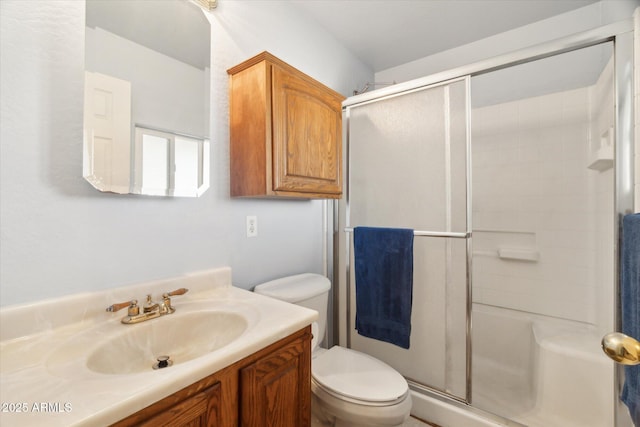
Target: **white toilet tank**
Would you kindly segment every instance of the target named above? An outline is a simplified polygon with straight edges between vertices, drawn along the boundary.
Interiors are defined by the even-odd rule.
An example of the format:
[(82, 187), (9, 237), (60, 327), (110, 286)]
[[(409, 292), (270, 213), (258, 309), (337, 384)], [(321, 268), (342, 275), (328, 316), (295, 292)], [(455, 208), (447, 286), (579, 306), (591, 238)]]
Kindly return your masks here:
[(317, 321), (318, 336), (317, 345), (324, 339), (326, 329), (328, 305), (328, 297), (331, 284), (329, 280), (324, 276), (318, 274), (308, 273), (285, 277), (260, 284), (254, 288), (254, 292), (315, 310), (319, 313), (319, 317)]

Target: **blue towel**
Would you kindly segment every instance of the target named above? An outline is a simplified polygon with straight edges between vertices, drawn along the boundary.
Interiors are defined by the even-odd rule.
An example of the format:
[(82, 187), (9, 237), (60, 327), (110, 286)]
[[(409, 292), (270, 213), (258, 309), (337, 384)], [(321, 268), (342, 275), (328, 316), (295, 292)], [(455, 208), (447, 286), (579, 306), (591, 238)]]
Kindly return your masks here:
[[(621, 278), (620, 284), (622, 317), (622, 332), (627, 335), (636, 339), (640, 339), (640, 213), (627, 215), (623, 218), (621, 256)], [(640, 365), (625, 366), (625, 382), (621, 396), (621, 400), (627, 405), (635, 426), (640, 427)]]
[(374, 228), (369, 227), (355, 227), (354, 232), (354, 248), (356, 287), (356, 329), (360, 335), (390, 343), (408, 349), (410, 345), (412, 299), (413, 283), (413, 230), (407, 229)]

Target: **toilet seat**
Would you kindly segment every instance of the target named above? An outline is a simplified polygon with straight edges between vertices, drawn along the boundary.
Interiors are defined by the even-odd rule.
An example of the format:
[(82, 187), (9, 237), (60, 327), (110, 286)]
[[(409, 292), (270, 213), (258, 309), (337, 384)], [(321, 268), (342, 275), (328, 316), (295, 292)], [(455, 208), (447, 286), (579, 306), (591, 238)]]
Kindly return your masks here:
[(312, 364), (312, 379), (316, 386), (328, 393), (340, 399), (361, 405), (370, 406), (384, 406), (393, 405), (406, 398), (408, 391), (408, 385), (405, 379), (396, 371), (387, 364), (364, 353), (338, 346), (334, 346), (316, 357)]
[(352, 398), (346, 396), (338, 393), (325, 387), (312, 378), (312, 391), (314, 395), (321, 398), (321, 400), (326, 401), (326, 398), (322, 398), (321, 395), (329, 396), (334, 399), (343, 403), (370, 408), (372, 409), (378, 407), (390, 407), (401, 403), (406, 400), (409, 395), (409, 390), (402, 396), (392, 401), (375, 402)]

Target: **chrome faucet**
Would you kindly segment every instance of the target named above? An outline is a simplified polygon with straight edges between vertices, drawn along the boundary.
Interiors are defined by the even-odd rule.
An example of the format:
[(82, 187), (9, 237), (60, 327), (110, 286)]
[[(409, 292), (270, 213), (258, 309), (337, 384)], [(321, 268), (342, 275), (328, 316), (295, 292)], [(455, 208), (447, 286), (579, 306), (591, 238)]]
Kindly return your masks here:
[(151, 296), (149, 293), (141, 314), (137, 299), (111, 305), (105, 310), (108, 312), (116, 312), (128, 306), (128, 312), (127, 316), (123, 317), (121, 321), (125, 324), (133, 324), (138, 323), (175, 312), (175, 308), (171, 304), (171, 296), (183, 295), (189, 290), (185, 288), (181, 288), (174, 291), (162, 294), (163, 301), (160, 303), (154, 303)]

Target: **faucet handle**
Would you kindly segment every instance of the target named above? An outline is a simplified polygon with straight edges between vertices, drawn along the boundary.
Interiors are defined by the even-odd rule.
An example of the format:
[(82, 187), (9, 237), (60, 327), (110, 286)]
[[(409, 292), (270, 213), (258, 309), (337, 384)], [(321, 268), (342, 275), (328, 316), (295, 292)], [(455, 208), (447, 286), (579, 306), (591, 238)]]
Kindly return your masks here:
[(163, 294), (163, 298), (165, 295), (169, 297), (174, 296), (182, 295), (188, 292), (188, 289), (186, 288), (179, 288), (179, 289)]
[(137, 311), (138, 307), (137, 305), (138, 301), (134, 299), (134, 300), (113, 304), (105, 309), (108, 312), (115, 312), (120, 310), (126, 307), (129, 307), (129, 314), (133, 313), (133, 312)]
[(173, 296), (182, 295), (189, 291), (185, 288), (179, 288), (179, 289), (166, 293), (162, 294), (163, 300), (161, 310), (166, 314), (170, 314), (175, 312), (175, 308), (171, 305), (171, 301), (170, 297)]

